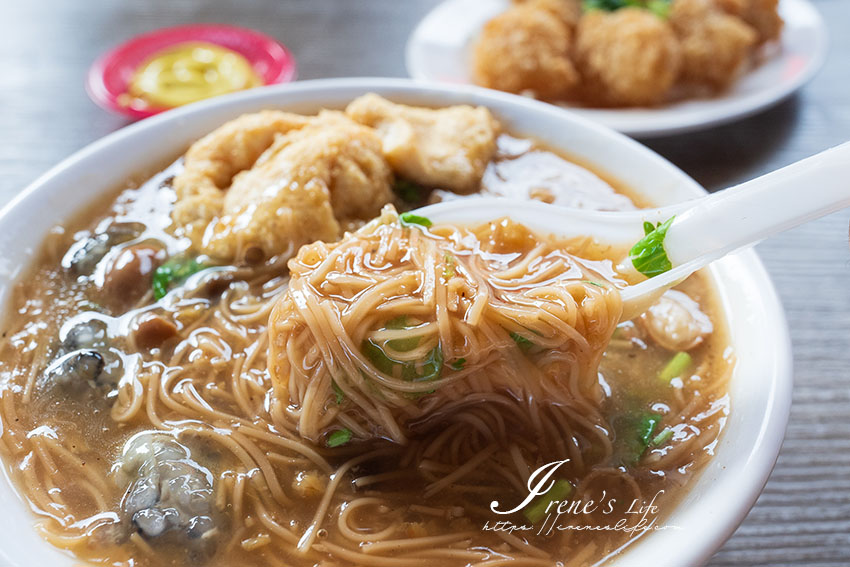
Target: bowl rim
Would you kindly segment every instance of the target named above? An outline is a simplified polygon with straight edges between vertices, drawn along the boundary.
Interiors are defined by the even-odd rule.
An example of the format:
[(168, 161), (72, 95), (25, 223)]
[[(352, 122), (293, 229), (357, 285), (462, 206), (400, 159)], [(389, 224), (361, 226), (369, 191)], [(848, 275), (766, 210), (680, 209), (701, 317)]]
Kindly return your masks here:
[[(203, 101), (172, 110), (120, 129), (80, 149), (36, 179), (0, 210), (0, 229), (13, 222), (17, 209), (43, 192), (48, 196), (50, 187), (76, 168), (81, 168), (114, 145), (169, 126), (180, 127), (193, 118), (200, 122), (206, 116), (230, 113), (230, 118), (247, 111), (238, 108), (262, 103), (268, 106), (291, 107), (307, 100), (315, 106), (334, 105), (325, 101), (372, 92), (388, 97), (432, 99), (435, 106), (458, 103), (458, 99), (474, 104), (508, 107), (519, 112), (568, 124), (605, 142), (627, 147), (643, 160), (665, 169), (694, 198), (706, 191), (672, 163), (634, 140), (564, 109), (522, 97), (471, 86), (429, 84), (408, 79), (364, 78), (341, 78), (316, 80), (262, 87)], [(754, 251), (746, 250), (719, 261), (727, 272), (726, 279), (734, 282), (729, 273), (759, 289), (754, 298), (764, 333), (761, 343), (769, 360), (758, 385), (766, 399), (766, 410), (762, 416), (754, 444), (742, 452), (740, 475), (724, 484), (733, 491), (722, 505), (714, 501), (694, 503), (695, 508), (686, 510), (691, 522), (698, 518), (699, 538), (687, 538), (687, 546), (678, 545), (677, 554), (666, 552), (654, 560), (655, 566), (688, 567), (704, 564), (737, 528), (759, 496), (776, 462), (790, 412), (792, 381), (791, 341), (781, 303), (766, 270)], [(668, 535), (659, 533), (633, 546), (621, 557), (610, 557), (610, 566), (642, 565), (630, 561), (636, 550), (657, 546), (647, 542), (660, 541)], [(0, 266), (0, 290), (19, 280), (21, 267), (27, 268), (33, 263), (31, 257), (26, 266)], [(6, 479), (0, 491), (13, 493), (24, 507), (28, 506), (12, 484), (5, 464), (2, 469)], [(42, 243), (44, 232), (37, 237), (30, 235), (13, 237), (25, 244)], [(23, 565), (7, 555), (9, 548), (0, 544), (0, 558), (7, 559), (11, 565)], [(152, 159), (145, 154), (135, 161), (151, 163)], [(66, 212), (54, 221), (71, 218), (74, 212)], [(89, 202), (107, 190), (92, 191)], [(10, 501), (9, 495), (0, 495), (0, 501)], [(728, 426), (720, 440), (728, 438)], [(75, 557), (67, 565), (81, 563)], [(139, 171), (126, 171), (128, 177)], [(711, 489), (720, 481), (712, 480)], [(43, 546), (53, 548), (44, 540)]]

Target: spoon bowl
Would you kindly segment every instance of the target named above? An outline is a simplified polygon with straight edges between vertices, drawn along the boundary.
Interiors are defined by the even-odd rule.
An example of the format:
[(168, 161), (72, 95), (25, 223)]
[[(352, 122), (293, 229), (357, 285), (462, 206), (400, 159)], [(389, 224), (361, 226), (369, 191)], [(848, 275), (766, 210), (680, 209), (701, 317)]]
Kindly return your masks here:
[(539, 232), (565, 238), (587, 237), (625, 252), (618, 261), (620, 269), (638, 273), (629, 252), (646, 235), (645, 222), (654, 227), (666, 222), (666, 235), (662, 236), (664, 257), (669, 261), (667, 271), (622, 288), (623, 308), (621, 320), (629, 320), (641, 314), (662, 294), (702, 267), (732, 252), (757, 243), (767, 237), (850, 206), (850, 141), (843, 144), (736, 186), (693, 200), (661, 208), (619, 212), (592, 211), (503, 198), (474, 198), (448, 201), (420, 208), (415, 212), (438, 222), (466, 224), (482, 223), (506, 216)]

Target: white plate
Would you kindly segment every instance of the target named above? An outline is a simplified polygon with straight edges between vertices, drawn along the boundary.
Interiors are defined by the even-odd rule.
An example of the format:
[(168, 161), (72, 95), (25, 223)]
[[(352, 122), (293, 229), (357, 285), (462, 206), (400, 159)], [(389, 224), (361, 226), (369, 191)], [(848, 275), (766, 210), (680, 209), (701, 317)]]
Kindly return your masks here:
[[(465, 104), (488, 106), (509, 132), (533, 137), (619, 179), (647, 201), (664, 206), (704, 195), (705, 191), (681, 170), (640, 144), (599, 125), (540, 102), (495, 91), (467, 86), (427, 85), (408, 80), (359, 78), (306, 81), (248, 90), (172, 110), (124, 128), (84, 148), (39, 178), (0, 212), (0, 307), (7, 309), (12, 284), (25, 275), (50, 228), (77, 215), (112, 192), (132, 176), (151, 171), (179, 155), (193, 141), (238, 115), (272, 107), (310, 114), (323, 107), (339, 109), (358, 96), (371, 91), (403, 104), (439, 106)], [(608, 567), (698, 567), (733, 533), (761, 492), (778, 455), (790, 410), (792, 379), (791, 345), (782, 307), (768, 275), (754, 251), (747, 250), (715, 262), (709, 269), (719, 293), (737, 362), (729, 386), (732, 410), (714, 454), (666, 522), (681, 529), (652, 532), (617, 558), (604, 564)], [(0, 472), (0, 567), (79, 567), (87, 564), (72, 558), (51, 547), (33, 530), (35, 516)]]
[[(784, 99), (808, 82), (823, 64), (828, 47), (828, 32), (820, 15), (808, 0), (781, 0), (779, 9), (785, 25), (778, 51), (768, 60), (744, 76), (728, 91), (719, 97), (686, 100), (656, 108), (599, 109), (570, 107), (574, 112), (634, 137), (646, 138), (701, 129), (746, 117), (771, 106)], [(422, 20), (410, 37), (406, 49), (406, 64), (409, 74), (415, 79), (461, 84), (471, 84), (471, 46), (485, 23), (511, 5), (509, 0), (447, 0), (438, 6)]]

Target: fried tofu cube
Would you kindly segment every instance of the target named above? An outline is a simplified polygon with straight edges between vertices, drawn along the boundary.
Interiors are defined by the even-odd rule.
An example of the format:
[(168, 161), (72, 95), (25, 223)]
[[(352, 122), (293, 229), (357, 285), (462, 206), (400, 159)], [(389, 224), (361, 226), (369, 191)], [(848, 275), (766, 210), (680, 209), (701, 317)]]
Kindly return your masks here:
[(487, 108), (461, 105), (437, 109), (414, 107), (393, 103), (375, 94), (367, 94), (351, 102), (345, 112), (351, 119), (375, 129), (382, 142), (383, 155), (397, 175), (425, 186), (445, 189), (458, 193), (467, 194), (478, 190), (484, 171), (495, 153), (498, 124)]

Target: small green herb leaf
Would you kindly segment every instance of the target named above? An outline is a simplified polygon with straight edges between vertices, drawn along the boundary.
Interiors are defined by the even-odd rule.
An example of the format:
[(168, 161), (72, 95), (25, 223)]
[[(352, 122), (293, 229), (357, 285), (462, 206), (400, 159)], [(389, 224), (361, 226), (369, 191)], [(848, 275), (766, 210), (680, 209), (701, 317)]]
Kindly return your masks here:
[(665, 19), (669, 16), (670, 7), (672, 0), (583, 0), (582, 4), (582, 8), (584, 12), (596, 10), (609, 11), (615, 11), (627, 7), (636, 7), (648, 10), (660, 18)]
[(326, 441), (327, 447), (332, 448), (338, 447), (346, 444), (352, 439), (352, 432), (346, 428), (336, 430), (329, 434)]
[[(406, 352), (415, 349), (420, 343), (421, 337), (417, 336), (412, 337), (390, 340), (385, 344), (390, 348), (399, 352)], [(401, 315), (389, 321), (385, 325), (385, 329), (407, 329), (415, 326), (417, 323), (412, 321), (405, 315)]]
[(534, 345), (532, 341), (525, 337), (515, 332), (510, 332), (510, 335), (520, 349), (526, 354)]
[(401, 368), (401, 379), (412, 382), (424, 382), (436, 380), (441, 376), (443, 367), (443, 355), (439, 343), (432, 349), (421, 362), (421, 373), (417, 368), (416, 362), (410, 361), (400, 361), (392, 358), (374, 341), (368, 339), (363, 342), (361, 348), (363, 353), (379, 371), (390, 376), (394, 375), (393, 370), (398, 364)]
[(422, 226), (427, 228), (432, 226), (432, 221), (426, 217), (417, 215), (409, 212), (403, 212), (399, 217), (401, 224), (408, 227), (416, 225)]
[(560, 502), (569, 497), (573, 490), (573, 485), (568, 481), (563, 479), (559, 479), (554, 482), (552, 487), (544, 494), (540, 496), (529, 504), (523, 512), (526, 518), (533, 524), (540, 521), (546, 517), (547, 511), (551, 504), (555, 502)]
[(466, 358), (460, 358), (450, 364), (451, 368), (458, 371), (463, 369), (466, 362)]
[(662, 417), (659, 413), (645, 412), (625, 414), (615, 421), (614, 427), (616, 437), (615, 442), (619, 456), (625, 465), (633, 465), (638, 462), (653, 438), (656, 428), (661, 423)]
[[(670, 270), (672, 266), (664, 248), (664, 242), (667, 232), (675, 217), (672, 217), (651, 230), (630, 249), (629, 255), (633, 265), (639, 272), (650, 278)], [(644, 227), (646, 231), (649, 223), (645, 223)]]
[(335, 394), (335, 398), (337, 405), (341, 404), (345, 399), (345, 394), (335, 380), (332, 380), (332, 388)]
[(646, 3), (646, 9), (647, 9), (661, 19), (668, 19), (670, 15), (672, 0), (648, 0)]
[(404, 179), (396, 179), (393, 185), (393, 190), (403, 201), (409, 204), (417, 204), (423, 201), (425, 190), (423, 187), (411, 181)]
[(168, 260), (157, 268), (154, 273), (152, 283), (155, 299), (159, 300), (166, 295), (172, 286), (180, 284), (192, 275), (208, 267), (207, 265), (201, 262), (195, 257), (188, 257), (176, 256)]

